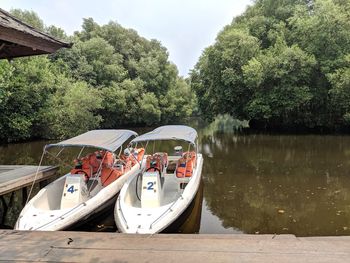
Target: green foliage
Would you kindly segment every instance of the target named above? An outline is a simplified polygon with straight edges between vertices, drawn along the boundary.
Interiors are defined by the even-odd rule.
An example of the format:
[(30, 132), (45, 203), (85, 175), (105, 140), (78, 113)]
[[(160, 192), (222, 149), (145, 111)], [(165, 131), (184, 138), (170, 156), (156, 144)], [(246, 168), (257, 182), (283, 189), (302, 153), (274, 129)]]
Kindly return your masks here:
[(83, 80), (95, 86), (105, 85), (106, 86), (110, 85), (113, 81), (120, 82), (123, 78), (125, 74), (124, 70), (121, 64), (122, 57), (118, 54), (114, 54), (114, 48), (104, 39), (97, 37), (84, 42), (78, 41), (71, 50), (66, 50), (67, 55), (61, 58), (65, 61), (72, 71), (73, 75), (76, 79)]
[(215, 44), (207, 48), (202, 55), (191, 75), (191, 88), (197, 93), (199, 110), (205, 118), (212, 119), (215, 115), (227, 113), (242, 119), (248, 119), (258, 127), (281, 128), (291, 128), (295, 127), (312, 128), (318, 127), (335, 128), (350, 125), (348, 116), (350, 112), (349, 79), (349, 64), (347, 59), (350, 52), (350, 2), (342, 0), (317, 0), (313, 1), (295, 0), (258, 0), (241, 16), (236, 18), (218, 34)]
[(4, 81), (1, 81), (1, 89), (2, 99), (0, 116), (1, 124), (1, 140), (7, 141), (23, 139), (38, 135), (33, 127), (40, 119), (39, 110), (45, 106), (46, 101), (49, 96), (53, 86), (55, 77), (54, 69), (49, 61), (46, 57), (37, 57), (30, 59), (27, 58), (19, 60), (15, 60), (12, 64), (6, 61), (1, 61), (1, 70), (0, 78)]
[(58, 81), (60, 81), (58, 88), (48, 101), (48, 106), (43, 110), (42, 115), (45, 121), (44, 125), (45, 131), (44, 137), (49, 138), (61, 138), (73, 136), (98, 127), (101, 121), (101, 116), (93, 114), (97, 109), (101, 108), (101, 104), (102, 100), (99, 91), (88, 86), (86, 82), (77, 82), (71, 83), (69, 79), (64, 78)]
[(225, 30), (219, 34), (216, 44), (206, 50), (200, 59), (195, 69), (192, 73), (192, 86), (197, 93), (199, 100), (199, 106), (203, 113), (211, 118), (218, 114), (222, 114), (226, 113), (243, 115), (242, 101), (248, 101), (251, 94), (249, 89), (244, 84), (243, 80), (240, 76), (242, 75), (242, 67), (259, 52), (259, 42), (257, 38), (250, 36), (247, 32), (238, 30), (230, 30), (226, 27)]
[(268, 49), (243, 67), (243, 77), (252, 89), (254, 89), (253, 95), (250, 100), (245, 109), (248, 114), (249, 119), (254, 119), (265, 120), (271, 125), (278, 126), (279, 124), (288, 125), (299, 122), (306, 123), (310, 120), (304, 119), (302, 114), (307, 110), (313, 96), (310, 91), (308, 79), (314, 68), (316, 63), (314, 57), (307, 54), (297, 46), (288, 47), (283, 41)]
[(314, 2), (312, 14), (304, 7), (300, 6), (296, 11), (294, 16), (290, 18), (290, 25), (292, 29), (291, 37), (307, 52), (311, 54), (314, 54), (320, 64), (321, 73), (328, 74), (338, 67), (339, 63), (339, 59), (350, 52), (350, 35), (349, 31), (350, 27), (350, 1), (320, 0)]
[(161, 113), (160, 109), (159, 111), (159, 106), (157, 105), (158, 101), (154, 93), (149, 92), (145, 94), (144, 94), (140, 100), (139, 104), (140, 106), (140, 111), (141, 117), (144, 121), (145, 123), (149, 125), (157, 123), (160, 121)]
[(174, 87), (168, 90), (167, 94), (163, 97), (162, 97), (160, 101), (162, 110), (163, 110), (162, 121), (168, 123), (172, 122), (183, 123), (186, 116), (191, 116), (194, 110), (197, 103), (196, 97), (192, 91), (191, 91), (190, 87), (183, 79), (179, 79)]
[(78, 80), (87, 82), (100, 90), (102, 98), (102, 108), (97, 112), (104, 118), (100, 127), (107, 128), (117, 127), (117, 125), (156, 124), (161, 122), (165, 123), (187, 118), (191, 115), (196, 103), (194, 92), (190, 89), (188, 84), (179, 77), (176, 66), (169, 62), (167, 50), (156, 40), (149, 41), (139, 36), (136, 31), (123, 28), (119, 24), (112, 22), (106, 25), (100, 26), (91, 18), (83, 20), (83, 30), (75, 34), (75, 44), (72, 49), (60, 52), (52, 58), (56, 61), (62, 60), (69, 68), (73, 77)]
[(334, 73), (327, 75), (333, 87), (329, 92), (331, 99), (331, 103), (333, 106), (333, 111), (335, 111), (337, 116), (342, 116), (343, 121), (350, 126), (350, 54), (344, 58), (344, 66), (338, 69)]
[(97, 127), (101, 120), (100, 116), (94, 115), (94, 111), (100, 107), (101, 103), (101, 96), (98, 91), (90, 87), (84, 82), (74, 82), (45, 56), (39, 56), (31, 58), (17, 59), (12, 63), (5, 61), (1, 61), (0, 66), (1, 70), (0, 78), (1, 88), (0, 97), (1, 101), (0, 106), (0, 132), (1, 130), (0, 140), (6, 142), (20, 140), (33, 137), (50, 138), (60, 138), (77, 134), (89, 129)]
[(68, 38), (63, 29), (57, 27), (52, 25), (48, 27), (46, 27), (42, 19), (33, 11), (24, 10), (18, 9), (12, 9), (10, 12), (13, 16), (26, 23), (36, 29), (46, 33), (58, 39), (65, 40), (69, 39)]
[(13, 16), (26, 23), (30, 25), (38, 30), (43, 31), (45, 30), (44, 22), (43, 21), (34, 11), (30, 11), (18, 9), (12, 9), (10, 12)]
[(46, 32), (53, 37), (57, 39), (64, 40), (68, 40), (68, 37), (63, 29), (60, 28), (53, 25), (50, 26), (46, 28)]
[(29, 58), (19, 58), (10, 63), (6, 61), (0, 61), (0, 142), (16, 141), (35, 137), (42, 138), (62, 138), (76, 135), (90, 129), (99, 128), (116, 128), (128, 125), (152, 125), (161, 123), (182, 122), (196, 109), (196, 96), (189, 86), (178, 74), (177, 67), (168, 60), (168, 52), (159, 41), (146, 39), (138, 35), (136, 31), (130, 29), (126, 29), (114, 22), (101, 26), (94, 22), (92, 18), (84, 19), (81, 31), (72, 36), (67, 36), (63, 30), (54, 26), (45, 26), (42, 20), (32, 11), (26, 11), (15, 9), (10, 12), (25, 22), (55, 37), (75, 42), (72, 48), (60, 50), (54, 54), (47, 56), (40, 56)]

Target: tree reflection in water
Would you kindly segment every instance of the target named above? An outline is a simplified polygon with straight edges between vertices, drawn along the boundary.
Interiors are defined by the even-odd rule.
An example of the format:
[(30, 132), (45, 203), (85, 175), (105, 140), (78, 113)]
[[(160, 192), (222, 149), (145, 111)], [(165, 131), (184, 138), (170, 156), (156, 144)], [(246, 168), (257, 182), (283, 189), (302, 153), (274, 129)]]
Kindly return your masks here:
[[(207, 206), (211, 213), (220, 219), (224, 228), (235, 228), (247, 233), (290, 233), (299, 236), (330, 235), (345, 235), (350, 234), (350, 141), (350, 136), (330, 136), (308, 135), (297, 136), (279, 135), (237, 135), (231, 132), (208, 132), (204, 130), (201, 137), (201, 151), (204, 156), (203, 176), (205, 184), (204, 195)], [(210, 229), (210, 225), (202, 226)]]

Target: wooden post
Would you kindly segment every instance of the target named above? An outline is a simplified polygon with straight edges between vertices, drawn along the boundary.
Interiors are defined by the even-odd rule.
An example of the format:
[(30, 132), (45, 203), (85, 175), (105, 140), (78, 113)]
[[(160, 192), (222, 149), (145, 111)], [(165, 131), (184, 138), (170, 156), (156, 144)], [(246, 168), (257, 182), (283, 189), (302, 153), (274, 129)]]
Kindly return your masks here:
[(7, 213), (8, 207), (5, 200), (4, 196), (2, 196), (4, 195), (0, 196), (0, 200), (2, 204), (2, 212), (0, 225), (3, 225), (5, 221)]
[(12, 192), (10, 196), (9, 201), (10, 202), (6, 203), (6, 199), (5, 199), (4, 195), (0, 196), (0, 198), (2, 205), (3, 209), (3, 213), (2, 215), (0, 224), (3, 225), (5, 224), (5, 222), (7, 215), (9, 207), (10, 206), (12, 205), (14, 198), (14, 192)]
[(28, 196), (27, 187), (23, 187), (22, 190), (22, 206), (24, 207), (26, 203)]

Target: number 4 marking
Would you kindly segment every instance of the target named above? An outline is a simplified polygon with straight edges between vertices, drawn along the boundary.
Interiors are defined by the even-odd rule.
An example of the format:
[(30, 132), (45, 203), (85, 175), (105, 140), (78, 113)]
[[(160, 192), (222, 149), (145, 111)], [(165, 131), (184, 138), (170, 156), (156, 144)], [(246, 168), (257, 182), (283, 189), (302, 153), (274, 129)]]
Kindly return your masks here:
[(74, 193), (74, 185), (70, 186), (67, 190), (67, 192)]

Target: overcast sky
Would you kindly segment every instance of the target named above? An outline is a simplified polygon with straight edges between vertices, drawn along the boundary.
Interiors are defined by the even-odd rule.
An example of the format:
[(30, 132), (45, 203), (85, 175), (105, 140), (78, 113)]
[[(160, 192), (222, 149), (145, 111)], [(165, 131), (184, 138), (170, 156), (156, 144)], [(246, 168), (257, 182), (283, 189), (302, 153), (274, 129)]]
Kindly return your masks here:
[(251, 4), (251, 0), (0, 0), (0, 7), (8, 11), (13, 8), (18, 8), (35, 11), (44, 21), (45, 25), (54, 25), (62, 28), (69, 34), (81, 29), (82, 18), (86, 18), (91, 17), (100, 24), (104, 24), (110, 21), (116, 21), (124, 27), (136, 29), (140, 35), (149, 39), (153, 38), (159, 40), (169, 51), (170, 58), (177, 66), (181, 75), (186, 76), (191, 68), (195, 65), (203, 49), (213, 43), (217, 34), (225, 25), (230, 23), (234, 17), (244, 12), (247, 6)]

